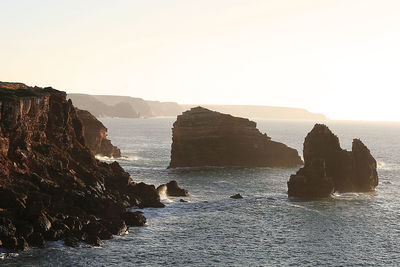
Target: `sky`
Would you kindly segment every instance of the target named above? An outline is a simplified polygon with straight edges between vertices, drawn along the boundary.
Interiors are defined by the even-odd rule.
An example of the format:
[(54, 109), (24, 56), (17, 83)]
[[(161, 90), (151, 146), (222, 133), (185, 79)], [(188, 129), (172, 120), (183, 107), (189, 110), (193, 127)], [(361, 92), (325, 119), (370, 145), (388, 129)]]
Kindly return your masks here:
[(134, 96), (150, 100), (173, 101), (185, 104), (231, 104), (300, 107), (316, 113), (322, 113), (332, 119), (400, 121), (399, 103), (400, 77), (400, 0), (232, 0), (113, 0), (59, 1), (47, 0), (0, 0), (0, 81), (20, 81), (28, 85), (49, 86), (71, 93), (79, 93)]

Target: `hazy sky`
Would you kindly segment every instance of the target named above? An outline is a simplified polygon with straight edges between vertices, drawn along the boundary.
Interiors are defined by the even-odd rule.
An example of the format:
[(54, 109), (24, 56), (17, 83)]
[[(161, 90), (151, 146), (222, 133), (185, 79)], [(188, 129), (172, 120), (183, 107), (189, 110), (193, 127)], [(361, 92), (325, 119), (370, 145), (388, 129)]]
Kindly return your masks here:
[(400, 120), (399, 102), (400, 76), (400, 1), (396, 0), (269, 0), (201, 0), (81, 1), (0, 0), (0, 81), (21, 81), (29, 85), (50, 86), (69, 92), (82, 93), (128, 95), (152, 100), (175, 101), (182, 103), (244, 104), (302, 107), (314, 112), (323, 113), (333, 119)]

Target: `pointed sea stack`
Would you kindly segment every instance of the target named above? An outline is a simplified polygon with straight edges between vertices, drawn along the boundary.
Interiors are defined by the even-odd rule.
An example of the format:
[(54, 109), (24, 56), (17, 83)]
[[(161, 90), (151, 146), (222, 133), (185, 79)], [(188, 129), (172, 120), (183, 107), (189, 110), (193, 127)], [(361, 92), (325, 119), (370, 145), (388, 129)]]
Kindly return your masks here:
[(89, 112), (85, 110), (76, 109), (77, 114), (79, 118), (82, 122), (84, 127), (84, 135), (86, 143), (90, 150), (96, 155), (111, 157), (116, 158), (121, 157), (121, 153), (119, 148), (113, 145), (109, 139), (107, 139), (107, 128), (94, 116)]
[(262, 134), (256, 127), (256, 123), (247, 119), (233, 116), (213, 111), (201, 107), (197, 107), (189, 110), (178, 116), (176, 121), (173, 126), (173, 140), (171, 152), (171, 159), (169, 168), (184, 167), (215, 166), (236, 166), (259, 167), (293, 167), (301, 165), (302, 161), (296, 150), (278, 142), (272, 141), (266, 134)]
[(378, 184), (378, 177), (376, 167), (376, 161), (371, 154), (368, 148), (358, 139), (354, 139), (352, 145), (352, 151), (347, 151), (341, 148), (338, 137), (332, 133), (328, 127), (322, 124), (316, 124), (312, 130), (305, 139), (303, 153), (305, 164), (296, 174), (291, 176), (288, 185), (288, 195), (298, 197), (326, 197), (330, 195), (334, 192), (366, 192), (373, 191)]

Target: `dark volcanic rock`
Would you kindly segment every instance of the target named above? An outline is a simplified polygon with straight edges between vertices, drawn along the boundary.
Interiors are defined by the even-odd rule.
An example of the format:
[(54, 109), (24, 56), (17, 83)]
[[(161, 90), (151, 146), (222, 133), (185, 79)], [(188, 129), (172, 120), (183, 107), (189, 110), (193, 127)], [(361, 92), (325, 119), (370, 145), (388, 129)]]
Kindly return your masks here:
[[(0, 239), (3, 247), (14, 249), (26, 249), (26, 241), (31, 246), (44, 247), (45, 240), (75, 239), (83, 242), (93, 230), (95, 236), (110, 239), (112, 235), (105, 225), (98, 222), (103, 219), (121, 221), (121, 216), (129, 206), (150, 207), (163, 207), (154, 186), (134, 183), (129, 174), (122, 169), (117, 162), (110, 164), (98, 161), (88, 147), (84, 135), (85, 129), (71, 101), (67, 101), (64, 93), (51, 88), (28, 87), (22, 84), (4, 83), (0, 82)], [(117, 233), (124, 228), (124, 223), (119, 223)], [(115, 230), (114, 225), (109, 228)]]
[(146, 222), (146, 218), (143, 216), (142, 212), (137, 211), (135, 212), (126, 212), (122, 215), (122, 219), (125, 220), (126, 225), (131, 226), (144, 226)]
[(110, 140), (107, 137), (107, 128), (103, 124), (103, 123), (98, 120), (89, 112), (85, 110), (75, 109), (77, 110), (77, 114), (79, 118), (82, 122), (84, 129), (84, 135), (87, 145), (94, 154), (104, 156), (118, 158), (116, 157), (121, 157), (120, 149), (112, 145)]
[(102, 246), (103, 244), (103, 243), (99, 237), (92, 235), (93, 236), (88, 236), (87, 240), (85, 241), (89, 244), (95, 246)]
[(42, 234), (37, 232), (34, 232), (33, 234), (29, 236), (28, 240), (28, 244), (31, 246), (42, 248), (45, 246), (45, 242), (44, 238)]
[(305, 198), (316, 198), (327, 197), (331, 195), (334, 191), (334, 184), (332, 178), (326, 176), (325, 165), (325, 161), (322, 159), (315, 159), (310, 162), (305, 163), (308, 164), (299, 170), (296, 174), (291, 176), (288, 185), (288, 195), (291, 196)]
[(305, 162), (305, 166), (299, 170), (296, 174), (291, 176), (288, 185), (288, 195), (299, 197), (327, 197), (335, 191), (340, 192), (366, 192), (374, 190), (378, 183), (378, 177), (376, 167), (376, 162), (369, 150), (359, 139), (353, 139), (352, 151), (348, 151), (341, 149), (338, 137), (331, 132), (327, 126), (317, 123), (305, 139), (303, 153)]
[(239, 166), (262, 167), (293, 167), (301, 165), (302, 161), (296, 150), (278, 142), (272, 141), (266, 134), (262, 134), (256, 127), (256, 123), (250, 120), (216, 112), (201, 107), (197, 107), (189, 110), (178, 116), (173, 128), (173, 140), (171, 152), (171, 160), (169, 168), (182, 167), (211, 166)]
[(67, 246), (74, 247), (78, 247), (79, 245), (79, 239), (75, 237), (71, 236), (69, 236), (65, 238), (64, 243)]
[(181, 197), (189, 196), (188, 190), (184, 189), (179, 187), (177, 182), (173, 180), (173, 181), (168, 182), (167, 184), (163, 184), (158, 187), (157, 186), (157, 191), (159, 194), (163, 191), (165, 191), (166, 195), (169, 196), (178, 197), (183, 196)]
[(137, 183), (129, 186), (128, 191), (130, 194), (135, 196), (136, 204), (131, 204), (137, 206), (141, 208), (148, 207), (160, 208), (165, 206), (164, 204), (160, 202), (160, 197), (154, 185), (148, 185), (142, 182), (141, 183)]
[(237, 199), (242, 199), (243, 197), (241, 194), (237, 193), (237, 194), (230, 196), (230, 198)]

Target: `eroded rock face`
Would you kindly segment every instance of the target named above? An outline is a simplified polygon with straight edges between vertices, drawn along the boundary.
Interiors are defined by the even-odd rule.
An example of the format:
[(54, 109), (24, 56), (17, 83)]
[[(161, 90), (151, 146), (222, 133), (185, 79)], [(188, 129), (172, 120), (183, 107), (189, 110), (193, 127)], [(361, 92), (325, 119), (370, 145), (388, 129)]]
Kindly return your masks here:
[(256, 123), (250, 120), (216, 112), (201, 107), (197, 107), (189, 110), (178, 116), (176, 121), (173, 126), (173, 140), (171, 152), (171, 160), (169, 168), (182, 167), (213, 166), (238, 166), (261, 167), (292, 167), (301, 165), (302, 161), (296, 150), (278, 142), (272, 141), (266, 134), (262, 134), (256, 127)]
[(335, 191), (340, 192), (366, 192), (374, 190), (378, 183), (378, 177), (376, 167), (376, 162), (369, 150), (359, 139), (354, 139), (352, 145), (352, 151), (343, 150), (340, 146), (338, 137), (332, 133), (328, 127), (322, 124), (316, 124), (312, 130), (305, 139), (303, 153), (305, 162), (305, 166), (299, 170), (296, 174), (291, 176), (288, 185), (288, 192), (289, 196), (304, 197), (323, 197), (328, 196)]
[[(26, 249), (26, 240), (30, 246), (44, 247), (45, 240), (56, 240), (63, 239), (73, 245), (78, 241), (94, 242), (92, 240), (111, 238), (111, 232), (117, 233), (124, 232), (126, 225), (121, 220), (126, 208), (131, 206), (150, 207), (163, 207), (154, 186), (134, 183), (128, 173), (123, 170), (117, 162), (109, 164), (96, 160), (86, 144), (83, 126), (71, 101), (67, 101), (65, 93), (49, 88), (42, 89), (16, 85), (12, 86), (8, 83), (6, 88), (2, 89), (0, 81), (0, 239), (2, 246), (8, 249)], [(4, 91), (8, 98), (2, 98)], [(119, 222), (111, 224), (109, 220)], [(88, 227), (96, 224), (98, 227)], [(16, 90), (15, 94), (9, 90)]]
[(84, 129), (83, 133), (86, 141), (86, 144), (92, 152), (96, 155), (111, 157), (116, 158), (121, 157), (120, 149), (112, 145), (111, 141), (107, 137), (107, 128), (94, 116), (89, 112), (85, 110), (76, 109), (78, 117), (82, 122)]

